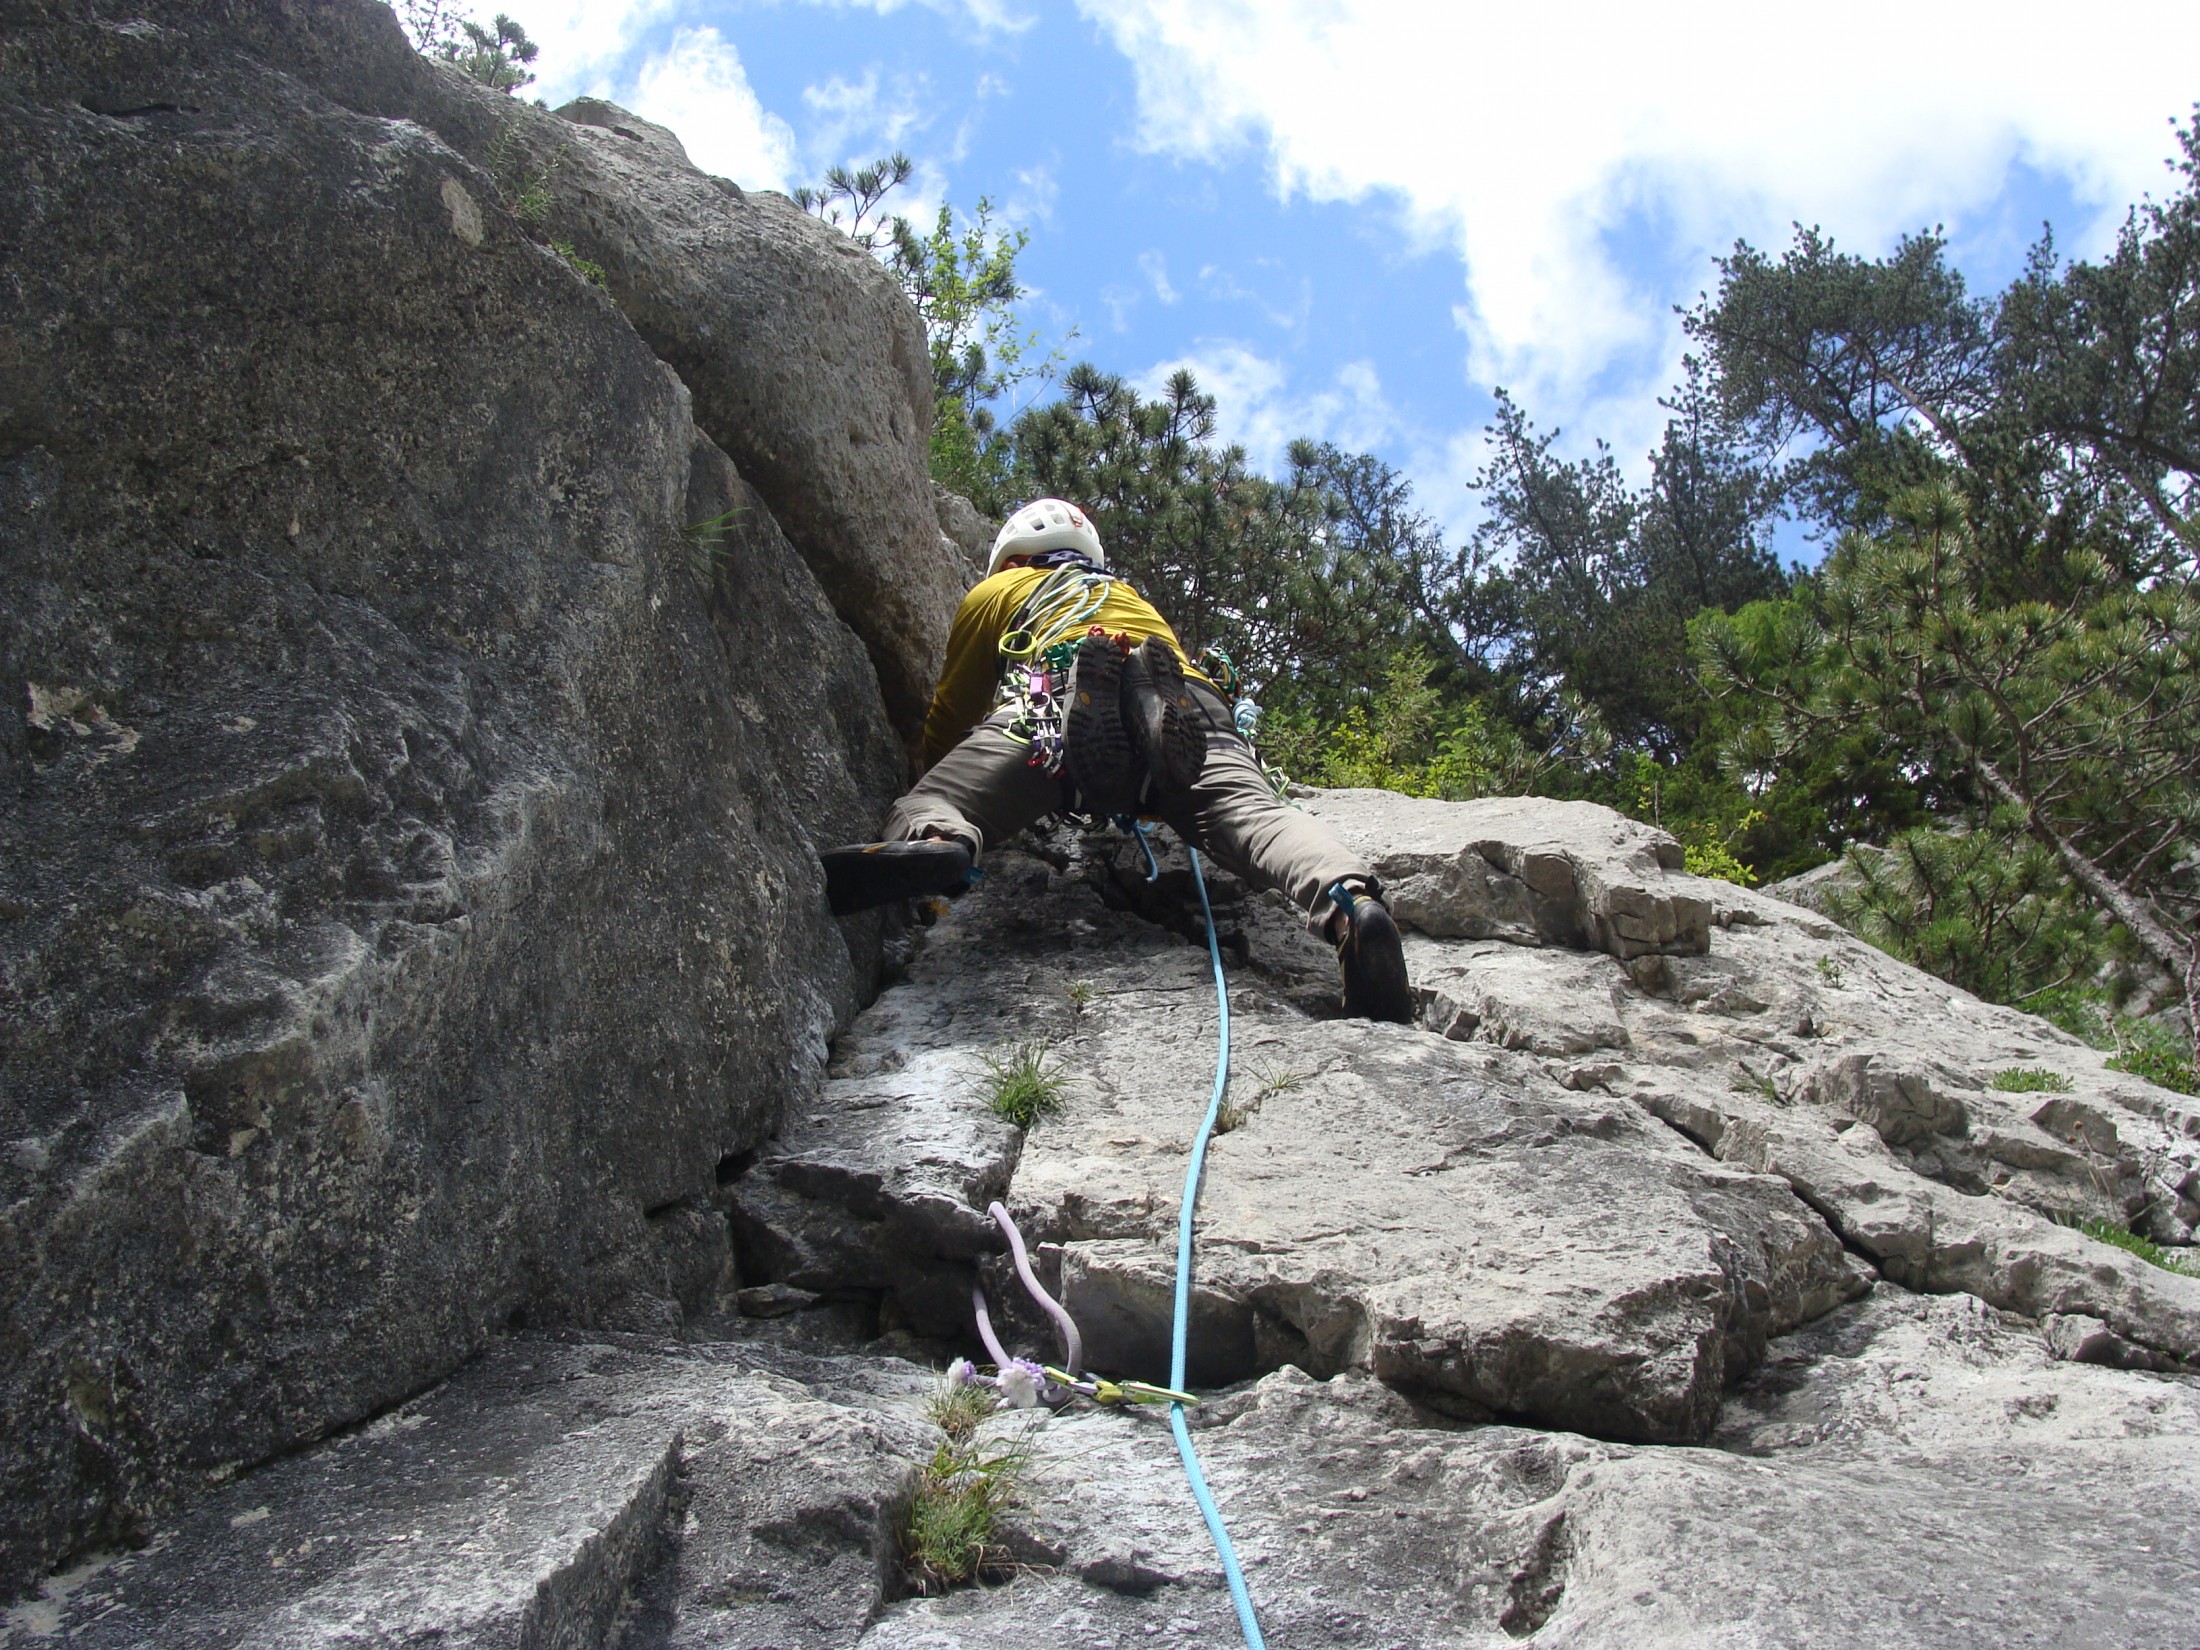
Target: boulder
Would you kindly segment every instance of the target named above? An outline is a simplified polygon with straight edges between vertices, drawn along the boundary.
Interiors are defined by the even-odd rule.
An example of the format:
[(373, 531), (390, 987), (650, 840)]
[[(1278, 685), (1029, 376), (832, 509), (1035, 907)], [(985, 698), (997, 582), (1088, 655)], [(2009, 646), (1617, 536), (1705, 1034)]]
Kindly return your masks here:
[[(718, 1174), (821, 1075), (826, 1042), (871, 977), (878, 932), (828, 917), (813, 842), (869, 829), (901, 764), (869, 659), (738, 474), (695, 430), (687, 391), (609, 299), (506, 209), (500, 182), (418, 122), (361, 111), (315, 86), (345, 81), (361, 102), (435, 70), (412, 56), (380, 7), (153, 6), (113, 24), (74, 6), (15, 8), (0, 99), (0, 241), (11, 248), (0, 362), (0, 614), (6, 615), (0, 833), (0, 1201), (0, 1578), (12, 1586), (89, 1546), (139, 1540), (180, 1498), (421, 1391), (517, 1321), (667, 1324), (715, 1307), (734, 1282)], [(688, 531), (739, 506), (732, 532)]]
[(939, 530), (956, 548), (966, 565), (966, 579), (973, 583), (983, 576), (1000, 524), (981, 516), (971, 501), (936, 482), (933, 489)]
[(970, 579), (964, 557), (941, 537), (927, 472), (933, 394), (928, 346), (916, 313), (884, 268), (850, 238), (773, 192), (745, 192), (690, 165), (675, 136), (601, 100), (582, 99), (559, 110), (560, 120), (520, 117), (509, 140), (528, 176), (547, 176), (543, 228), (604, 270), (608, 290), (645, 340), (692, 391), (696, 421), (741, 466), (842, 616), (868, 646), (893, 723), (914, 743), (944, 658), (948, 626)]
[(1347, 790), (1309, 794), (1302, 804), (1367, 858), (1399, 920), (1435, 938), (1499, 938), (1603, 951), (1622, 960), (1658, 953), (1699, 954), (1707, 949), (1711, 904), (1684, 880), (1667, 877), (1682, 868), (1682, 846), (1669, 834), (1592, 803), (1499, 798), (1462, 802), (1402, 798), (1380, 790)]
[[(869, 653), (895, 727), (913, 748), (944, 653), (948, 626), (966, 585), (966, 564), (941, 538), (927, 469), (933, 386), (923, 325), (889, 273), (850, 239), (775, 193), (746, 191), (694, 168), (676, 135), (599, 99), (580, 99), (555, 114), (488, 89), (411, 51), (388, 8), (361, 0), (307, 6), (262, 0), (146, 0), (132, 14), (153, 24), (219, 37), (337, 106), (381, 119), (410, 121), (476, 164), (473, 195), (538, 244), (599, 283), (644, 341), (687, 385), (695, 424), (735, 461)], [(96, 95), (131, 102), (116, 63), (80, 54), (74, 73), (102, 80)]]
[[(1724, 1388), (1755, 1362), (1765, 1342), (1865, 1287), (1833, 1233), (1777, 1178), (1725, 1170), (1634, 1105), (1565, 1089), (1534, 1061), (1477, 1043), (1308, 1017), (1289, 1002), (1253, 988), (1232, 1004), (1238, 1079), (1232, 1125), (1211, 1153), (1191, 1362), (1195, 1381), (1223, 1384), (1291, 1363), (1319, 1375), (1359, 1368), (1460, 1415), (1515, 1414), (1622, 1438), (1692, 1438), (1711, 1427)], [(1099, 1367), (1165, 1379), (1176, 1209), (1188, 1136), (1212, 1077), (1214, 1009), (1203, 950), (1105, 904), (1106, 880), (1008, 852), (991, 856), (986, 883), (932, 930), (910, 973), (844, 1036), (815, 1114), (793, 1123), (737, 1188), (737, 1216), (752, 1260), (783, 1253), (787, 1281), (811, 1290), (857, 1287), (891, 1291), (901, 1318), (940, 1334), (967, 1324), (967, 1279), (992, 1239), (975, 1211), (997, 1194), (1043, 1242)], [(1066, 1075), (1065, 1105), (1021, 1142), (985, 1112), (983, 1054), (1043, 1035)], [(868, 1235), (834, 1278), (818, 1230)]]

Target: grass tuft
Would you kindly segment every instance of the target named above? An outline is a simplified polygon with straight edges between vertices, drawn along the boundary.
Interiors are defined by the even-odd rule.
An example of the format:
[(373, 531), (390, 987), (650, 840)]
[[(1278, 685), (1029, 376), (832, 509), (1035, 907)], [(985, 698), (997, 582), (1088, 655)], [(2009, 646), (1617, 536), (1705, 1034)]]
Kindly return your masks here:
[(1002, 1515), (1019, 1500), (1019, 1486), (1029, 1462), (1029, 1450), (1021, 1441), (988, 1448), (976, 1436), (983, 1416), (963, 1393), (975, 1393), (991, 1402), (982, 1388), (964, 1387), (959, 1392), (943, 1390), (928, 1403), (927, 1411), (946, 1434), (920, 1473), (900, 1526), (899, 1537), (909, 1585), (919, 1595), (936, 1595), (982, 1579), (986, 1571), (1006, 1568), (999, 1533)]
[(2078, 1228), (2088, 1236), (2128, 1252), (2161, 1269), (2183, 1275), (2200, 1277), (2200, 1268), (2191, 1257), (2177, 1254), (2150, 1239), (2100, 1219), (2094, 1218), (2081, 1221)]
[(999, 1409), (999, 1401), (991, 1387), (944, 1378), (925, 1403), (925, 1417), (949, 1436), (950, 1441), (965, 1443), (973, 1437), (981, 1423)]
[(738, 504), (724, 512), (683, 528), (683, 535), (686, 542), (689, 568), (698, 585), (707, 590), (714, 584), (717, 572), (727, 555), (727, 542), (737, 530), (745, 508)]
[(2067, 1093), (2073, 1089), (2072, 1081), (2066, 1075), (2042, 1068), (2013, 1067), (1997, 1071), (1990, 1080), (1993, 1088), (2000, 1091), (2017, 1093), (2044, 1092)]
[(1009, 1046), (982, 1058), (986, 1069), (984, 1098), (991, 1111), (1018, 1127), (1030, 1129), (1039, 1117), (1057, 1110), (1063, 1100), (1064, 1074), (1060, 1066), (1049, 1063), (1050, 1043), (1043, 1038)]

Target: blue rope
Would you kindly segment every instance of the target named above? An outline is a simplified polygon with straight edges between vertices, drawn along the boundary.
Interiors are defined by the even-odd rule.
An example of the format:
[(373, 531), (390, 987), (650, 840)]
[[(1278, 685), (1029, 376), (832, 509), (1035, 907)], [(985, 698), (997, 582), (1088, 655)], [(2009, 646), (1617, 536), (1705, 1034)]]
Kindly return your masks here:
[[(1219, 1115), (1229, 1072), (1229, 1004), (1214, 922), (1197, 851), (1186, 844), (1206, 926), (1219, 1010), (1219, 1050), (1213, 1094), (1192, 1148), (1180, 1210), (1169, 1386), (1186, 1391), (1187, 1336), (1192, 1271), (1194, 1210), (1199, 1193), (1208, 1142)], [(1170, 1424), (1190, 1486), (1220, 1558), (1248, 1650), (1265, 1650), (1265, 1641), (1231, 1541), (1198, 1462), (1180, 1404), (1170, 1404)]]
[(1145, 826), (1134, 817), (1126, 815), (1118, 818), (1119, 825), (1127, 818), (1131, 830), (1143, 851), (1148, 868), (1146, 880), (1149, 884), (1158, 881), (1159, 869)]

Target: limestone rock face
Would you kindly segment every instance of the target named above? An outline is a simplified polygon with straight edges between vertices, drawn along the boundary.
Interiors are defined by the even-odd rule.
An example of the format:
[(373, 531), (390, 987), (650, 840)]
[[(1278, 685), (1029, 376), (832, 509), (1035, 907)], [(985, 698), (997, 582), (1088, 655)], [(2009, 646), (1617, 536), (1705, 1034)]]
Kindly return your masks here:
[[(312, 5), (240, 0), (210, 8), (193, 0), (145, 0), (131, 15), (191, 33), (209, 31), (339, 106), (380, 119), (410, 121), (475, 164), (474, 208), (600, 272), (606, 292), (637, 333), (691, 392), (694, 423), (734, 460), (871, 657), (892, 723), (910, 745), (917, 739), (967, 570), (938, 528), (928, 471), (932, 392), (928, 351), (919, 319), (884, 268), (846, 237), (773, 192), (750, 193), (694, 168), (677, 136), (600, 99), (581, 99), (555, 115), (487, 89), (413, 54), (386, 8), (361, 0)], [(111, 65), (84, 55), (71, 72), (97, 83), (97, 97), (124, 94)]]
[[(362, 103), (412, 74), (439, 82), (378, 7), (159, 6), (123, 13), (13, 7), (0, 89), (0, 239), (9, 249), (0, 349), (0, 1201), (0, 1575), (11, 1587), (83, 1547), (141, 1539), (176, 1498), (421, 1390), (517, 1320), (676, 1323), (734, 1285), (717, 1174), (809, 1086), (872, 969), (877, 926), (843, 934), (827, 915), (812, 842), (869, 830), (901, 762), (870, 662), (748, 485), (695, 429), (687, 391), (611, 302), (508, 212), (498, 180), (417, 122), (358, 110), (314, 88), (350, 73)], [(686, 530), (738, 505), (732, 532)]]
[(696, 422), (727, 451), (759, 491), (843, 618), (866, 641), (896, 727), (915, 738), (945, 654), (947, 628), (968, 582), (962, 556), (941, 538), (927, 469), (932, 408), (931, 362), (919, 318), (885, 270), (853, 240), (773, 192), (746, 193), (689, 165), (675, 137), (612, 105), (584, 99), (561, 110), (562, 121), (525, 121), (526, 164), (549, 173), (545, 226), (605, 270), (609, 291), (636, 329), (692, 390)]
[[(2165, 1510), (2189, 1504), (2200, 1447), (2200, 1392), (2186, 1381), (2057, 1362), (2023, 1324), (1965, 1297), (1922, 1297), (1885, 1285), (1793, 1334), (1730, 1397), (1701, 1447), (1632, 1445), (1508, 1424), (1461, 1427), (1359, 1372), (1319, 1380), (1290, 1365), (1192, 1411), (1193, 1434), (1270, 1641), (1323, 1650), (1489, 1650), (1524, 1639), (1604, 1650), (1781, 1643), (1816, 1650), (1997, 1650), (2012, 1644), (2175, 1647), (2188, 1641), (2200, 1537)], [(87, 1561), (11, 1614), (10, 1650), (53, 1641), (113, 1648), (341, 1643), (377, 1650), (427, 1642), (901, 1650), (1055, 1642), (1118, 1649), (1159, 1640), (1228, 1645), (1238, 1630), (1215, 1555), (1159, 1418), (1126, 1411), (1007, 1412), (984, 1423), (984, 1443), (1028, 1457), (1019, 1501), (996, 1536), (1004, 1584), (915, 1599), (900, 1582), (899, 1512), (939, 1436), (921, 1414), (936, 1377), (895, 1357), (811, 1357), (755, 1337), (699, 1345), (570, 1335), (510, 1339), (444, 1387), (337, 1441), (225, 1487), (149, 1552)]]
[[(1223, 1383), (1292, 1364), (1318, 1375), (1360, 1369), (1451, 1413), (1516, 1415), (1614, 1438), (1700, 1438), (1767, 1345), (1883, 1276), (1922, 1291), (1957, 1291), (2050, 1325), (2050, 1344), (2094, 1361), (2179, 1370), (2200, 1364), (2200, 1283), (2082, 1234), (2077, 1220), (2145, 1221), (2170, 1244), (2191, 1239), (2200, 1118), (2189, 1100), (2105, 1068), (2099, 1055), (2028, 1016), (1990, 1007), (1879, 954), (1809, 912), (1662, 866), (1657, 835), (1605, 811), (1566, 803), (1429, 804), (1363, 792), (1312, 796), (1306, 805), (1359, 839), (1409, 921), (1453, 936), (1486, 924), (1497, 938), (1408, 936), (1424, 1026), (1406, 1033), (1306, 1012), (1334, 992), (1332, 965), (1275, 900), (1215, 879), (1236, 973), (1229, 1125), (1211, 1153), (1191, 1351), (1194, 1378)], [(1158, 1378), (1164, 1355), (1183, 1155), (1211, 1078), (1215, 1025), (1179, 850), (1146, 894), (1128, 845), (1068, 836), (1045, 857), (994, 856), (986, 883), (933, 929), (910, 974), (843, 1037), (821, 1104), (768, 1147), (736, 1198), (762, 1256), (778, 1241), (791, 1282), (828, 1293), (839, 1280), (890, 1294), (909, 1323), (951, 1334), (982, 1227), (972, 1215), (998, 1188), (1047, 1250), (1097, 1361)], [(1018, 1144), (983, 1115), (983, 1053), (1038, 1036), (1063, 1066), (1066, 1103)], [(1178, 908), (1175, 933), (1130, 909)], [(1996, 1086), (2021, 1069), (2046, 1090)], [(1642, 914), (1633, 937), (1607, 919)]]
[(1347, 790), (1308, 796), (1304, 805), (1368, 858), (1400, 920), (1435, 938), (1495, 938), (1597, 950), (1623, 960), (1659, 953), (1700, 954), (1707, 948), (1711, 906), (1688, 882), (1667, 878), (1682, 867), (1682, 849), (1672, 836), (1593, 804), (1530, 798), (1452, 802), (1403, 798), (1381, 791)]
[(969, 500), (935, 482), (934, 495), (940, 531), (956, 548), (966, 565), (965, 579), (973, 584), (983, 576), (1000, 524), (983, 517)]

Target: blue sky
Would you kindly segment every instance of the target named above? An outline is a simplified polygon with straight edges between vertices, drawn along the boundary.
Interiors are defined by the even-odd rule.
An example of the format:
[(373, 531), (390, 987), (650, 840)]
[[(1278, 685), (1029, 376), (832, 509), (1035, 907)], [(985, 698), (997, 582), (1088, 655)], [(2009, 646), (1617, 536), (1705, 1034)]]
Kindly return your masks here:
[(1634, 466), (1656, 438), (1681, 345), (1674, 313), (1715, 279), (1710, 259), (1739, 237), (1777, 247), (1795, 220), (1819, 224), (1855, 251), (1882, 252), (1900, 232), (1943, 222), (1973, 283), (1991, 289), (2011, 275), (2044, 218), (2068, 252), (2098, 251), (2133, 198), (2167, 187), (2168, 123), (2200, 98), (2200, 4), (2102, 3), (2087, 9), (1856, 0), (1836, 10), (1717, 4), (1554, 8), (1355, 0), (506, 0), (541, 44), (541, 95), (603, 94), (675, 129), (698, 162), (749, 187), (785, 188), (899, 146), (920, 164), (910, 209), (987, 197), (1032, 238), (1021, 262), (1035, 323), (1078, 356), (1145, 383), (1187, 364), (1219, 398), (1226, 432), (1270, 468), (1300, 433), (1379, 453), (1414, 477), (1424, 508), (1463, 529), (1493, 385), (1505, 385), (1574, 452), (1601, 434)]

